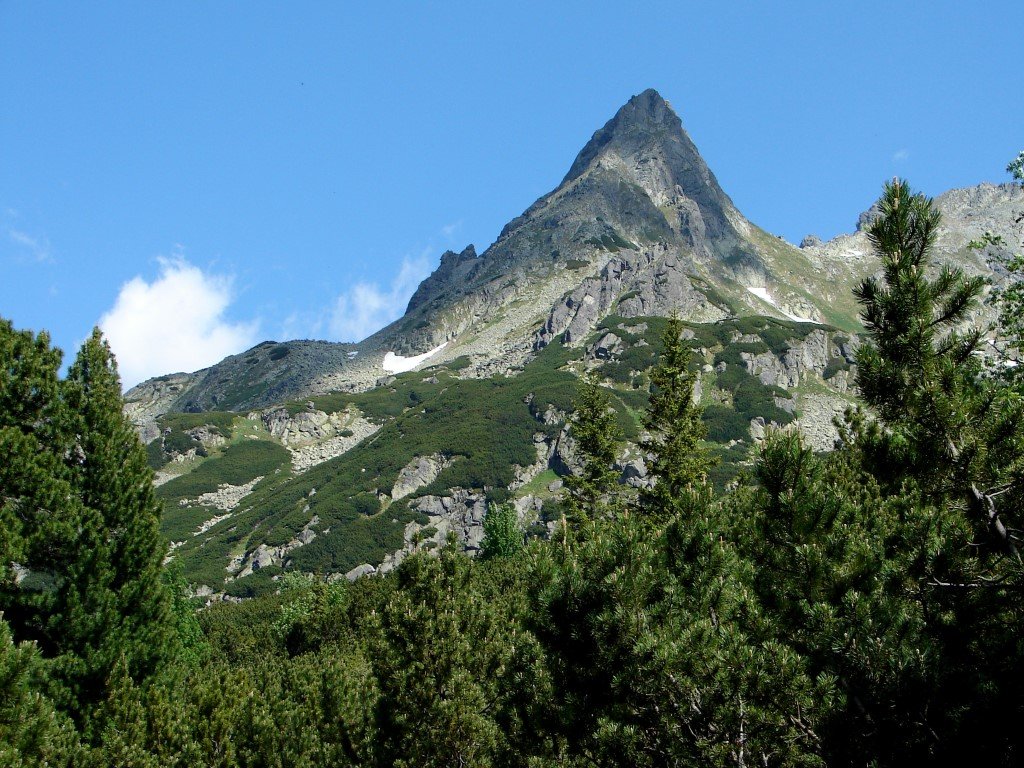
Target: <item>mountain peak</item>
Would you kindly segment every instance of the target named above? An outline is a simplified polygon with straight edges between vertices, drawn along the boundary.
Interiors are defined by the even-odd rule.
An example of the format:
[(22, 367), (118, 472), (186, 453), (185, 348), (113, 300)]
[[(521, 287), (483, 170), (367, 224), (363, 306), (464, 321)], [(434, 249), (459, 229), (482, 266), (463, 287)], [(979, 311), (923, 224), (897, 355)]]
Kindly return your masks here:
[(648, 89), (639, 94), (632, 96), (601, 129), (594, 133), (591, 139), (579, 154), (563, 181), (569, 181), (581, 175), (596, 157), (610, 146), (630, 152), (658, 141), (683, 141), (689, 143), (680, 119), (666, 100), (654, 89)]
[(667, 101), (654, 89), (648, 89), (630, 98), (628, 102), (620, 108), (610, 123), (615, 123), (619, 128), (626, 126), (663, 127), (670, 128), (681, 125), (681, 121)]

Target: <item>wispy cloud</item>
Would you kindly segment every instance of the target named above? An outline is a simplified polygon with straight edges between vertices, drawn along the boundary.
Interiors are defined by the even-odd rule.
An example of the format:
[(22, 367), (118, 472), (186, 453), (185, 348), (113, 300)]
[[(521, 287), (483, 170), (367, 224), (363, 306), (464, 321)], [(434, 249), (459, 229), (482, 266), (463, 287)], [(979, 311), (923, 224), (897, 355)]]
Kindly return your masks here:
[(123, 383), (126, 389), (152, 376), (173, 372), (199, 370), (253, 345), (257, 338), (259, 322), (230, 323), (224, 315), (234, 299), (233, 282), (230, 276), (209, 274), (180, 257), (159, 259), (160, 275), (150, 283), (138, 276), (123, 284), (113, 307), (101, 317), (99, 323), (116, 356)]
[(910, 156), (909, 150), (905, 148), (901, 148), (893, 154), (892, 159), (895, 162), (902, 162), (908, 160)]
[(34, 236), (24, 231), (9, 227), (7, 231), (9, 241), (15, 245), (23, 254), (29, 255), (31, 259), (37, 262), (47, 262), (52, 261), (50, 241), (44, 236)]
[(427, 254), (423, 253), (417, 257), (404, 259), (400, 270), (387, 288), (382, 288), (378, 283), (361, 282), (353, 285), (336, 298), (329, 314), (328, 328), (331, 338), (340, 341), (360, 341), (399, 317), (403, 314), (409, 299), (419, 284), (430, 272), (430, 264)]
[(463, 222), (460, 220), (441, 227), (440, 232), (443, 237), (450, 240), (462, 227)]

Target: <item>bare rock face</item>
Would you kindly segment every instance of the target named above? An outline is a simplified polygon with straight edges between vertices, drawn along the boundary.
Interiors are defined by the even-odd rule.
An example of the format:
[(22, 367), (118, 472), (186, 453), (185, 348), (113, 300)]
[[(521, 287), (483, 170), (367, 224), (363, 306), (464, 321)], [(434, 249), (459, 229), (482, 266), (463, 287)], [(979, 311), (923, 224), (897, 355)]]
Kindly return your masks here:
[(451, 460), (438, 454), (424, 457), (416, 457), (400, 471), (391, 493), (391, 499), (399, 500), (428, 485), (436, 479), (444, 469), (451, 465)]
[[(834, 351), (845, 347), (851, 354), (855, 354), (855, 349), (848, 340), (839, 345), (833, 344), (831, 333), (819, 329), (811, 332), (803, 339), (790, 345), (780, 356), (770, 351), (756, 354), (745, 352), (741, 353), (747, 372), (759, 378), (764, 385), (777, 386), (787, 389), (795, 388), (810, 375), (823, 376)], [(841, 338), (850, 339), (844, 333)]]
[(622, 484), (635, 488), (648, 488), (653, 487), (654, 483), (648, 472), (647, 466), (642, 458), (635, 458), (625, 463), (621, 470), (619, 481)]
[(186, 433), (201, 444), (206, 451), (225, 445), (227, 440), (224, 436), (210, 428), (209, 426), (204, 425), (186, 431)]
[(362, 564), (348, 571), (344, 576), (350, 582), (354, 581), (359, 578), (376, 573), (376, 569), (372, 566), (368, 564)]
[(341, 455), (354, 447), (367, 437), (375, 433), (381, 427), (363, 418), (356, 408), (330, 414), (311, 408), (293, 415), (284, 407), (276, 407), (263, 412), (250, 414), (254, 418), (259, 418), (272, 436), (280, 440), (292, 454), (292, 464), (295, 471), (300, 472)]
[(404, 544), (401, 549), (386, 556), (376, 570), (377, 573), (386, 573), (394, 568), (413, 552), (424, 549), (435, 549), (444, 544), (451, 534), (467, 554), (474, 556), (479, 552), (483, 538), (483, 522), (487, 506), (486, 498), (483, 494), (455, 488), (449, 496), (428, 495), (413, 500), (410, 504), (411, 509), (427, 515), (429, 521), (425, 526), (415, 522), (408, 523), (404, 533)]
[(210, 506), (225, 511), (230, 511), (235, 509), (263, 478), (259, 476), (244, 484), (240, 485), (223, 484), (215, 491), (201, 494), (194, 502), (184, 499), (180, 502), (182, 506), (193, 504), (203, 506)]
[(838, 431), (833, 423), (833, 419), (841, 419), (845, 411), (849, 406), (849, 402), (839, 397), (816, 393), (811, 393), (801, 397), (799, 405), (802, 414), (797, 426), (804, 437), (807, 445), (818, 451), (826, 451), (833, 450), (838, 436)]
[(197, 374), (177, 373), (150, 379), (132, 388), (126, 393), (125, 414), (136, 426), (143, 443), (148, 443), (157, 438), (160, 433), (155, 418), (170, 411), (175, 401), (197, 380)]
[(756, 443), (762, 442), (764, 440), (767, 426), (764, 418), (759, 416), (751, 419), (749, 428), (751, 439)]
[(681, 259), (676, 251), (662, 243), (634, 252), (628, 252), (608, 262), (598, 277), (587, 279), (552, 309), (543, 328), (539, 333), (536, 346), (543, 347), (561, 333), (568, 344), (579, 343), (614, 306), (623, 317), (666, 315), (676, 310), (683, 318), (702, 322), (718, 320), (726, 316), (726, 311), (709, 301), (705, 295), (694, 288), (689, 276), (696, 270), (691, 259)]

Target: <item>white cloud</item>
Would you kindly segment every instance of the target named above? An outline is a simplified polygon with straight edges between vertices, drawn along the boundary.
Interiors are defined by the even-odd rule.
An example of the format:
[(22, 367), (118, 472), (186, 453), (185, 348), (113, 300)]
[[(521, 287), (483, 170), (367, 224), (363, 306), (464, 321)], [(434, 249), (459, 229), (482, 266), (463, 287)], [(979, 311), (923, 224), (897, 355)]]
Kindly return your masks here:
[(901, 162), (905, 161), (909, 158), (910, 154), (908, 149), (903, 148), (896, 151), (893, 155), (892, 160), (895, 162)]
[(414, 259), (405, 258), (401, 268), (388, 289), (383, 289), (374, 283), (357, 283), (337, 298), (330, 313), (329, 328), (332, 338), (341, 341), (360, 341), (402, 315), (412, 294), (420, 283), (430, 272), (428, 257), (424, 254)]
[(99, 324), (116, 355), (123, 384), (126, 389), (150, 377), (167, 373), (201, 369), (252, 346), (256, 340), (258, 322), (231, 324), (223, 316), (233, 299), (232, 278), (225, 276), (208, 274), (181, 258), (167, 259), (161, 258), (159, 277), (149, 284), (139, 275), (123, 285), (113, 308), (101, 317)]

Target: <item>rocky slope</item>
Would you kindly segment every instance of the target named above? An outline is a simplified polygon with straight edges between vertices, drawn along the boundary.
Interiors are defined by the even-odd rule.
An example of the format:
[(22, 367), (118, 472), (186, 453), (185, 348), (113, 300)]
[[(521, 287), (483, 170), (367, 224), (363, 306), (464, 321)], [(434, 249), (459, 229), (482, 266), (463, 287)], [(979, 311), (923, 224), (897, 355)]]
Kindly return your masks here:
[[(577, 375), (592, 369), (607, 386), (628, 439), (619, 461), (623, 483), (636, 487), (647, 482), (643, 457), (636, 448), (650, 365), (655, 359), (664, 316), (675, 310), (686, 320), (711, 442), (722, 463), (714, 482), (726, 485), (770, 426), (795, 425), (821, 451), (833, 446), (833, 421), (852, 401), (858, 322), (852, 287), (878, 269), (863, 228), (874, 212), (862, 214), (857, 231), (825, 243), (809, 236), (799, 249), (749, 223), (723, 191), (669, 105), (653, 90), (631, 99), (584, 147), (559, 185), (507, 225), (489, 249), (444, 253), (437, 270), (416, 289), (404, 317), (357, 345), (314, 341), (266, 342), (203, 371), (154, 378), (127, 393), (127, 409), (149, 445), (151, 463), (161, 471), (165, 534), (201, 592), (242, 596), (267, 589), (282, 571), (295, 569), (350, 576), (390, 569), (412, 550), (438, 547), (452, 534), (469, 553), (478, 550), (488, 501), (510, 499), (528, 528), (540, 536), (550, 527), (562, 480), (574, 463), (573, 444), (564, 426)], [(992, 254), (967, 247), (988, 231), (1015, 245), (1024, 241), (1024, 191), (1015, 185), (983, 186), (945, 193), (935, 201), (944, 215), (937, 256), (972, 273), (1004, 278)]]
[[(357, 345), (302, 341), (263, 344), (200, 372), (148, 381), (127, 393), (131, 410), (140, 423), (165, 411), (246, 410), (338, 390), (363, 391), (389, 375), (384, 363), (388, 352), (409, 357), (434, 351), (420, 367), (466, 357), (469, 364), (462, 375), (486, 376), (518, 370), (533, 351), (563, 333), (570, 344), (584, 337), (609, 311), (624, 317), (662, 315), (677, 309), (685, 319), (706, 322), (747, 313), (821, 322), (852, 331), (858, 326), (851, 288), (875, 268), (866, 237), (861, 230), (823, 244), (810, 237), (800, 249), (759, 229), (737, 210), (699, 154), (675, 112), (658, 93), (650, 89), (632, 98), (582, 149), (559, 186), (510, 222), (487, 250), (478, 255), (474, 247), (442, 255), (438, 268), (416, 290), (403, 317)], [(985, 185), (946, 193), (936, 200), (945, 217), (938, 257), (988, 275), (993, 267), (966, 244), (988, 230), (1018, 244), (1023, 233), (1011, 213), (1024, 207), (1024, 192), (1015, 185)]]

